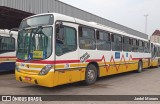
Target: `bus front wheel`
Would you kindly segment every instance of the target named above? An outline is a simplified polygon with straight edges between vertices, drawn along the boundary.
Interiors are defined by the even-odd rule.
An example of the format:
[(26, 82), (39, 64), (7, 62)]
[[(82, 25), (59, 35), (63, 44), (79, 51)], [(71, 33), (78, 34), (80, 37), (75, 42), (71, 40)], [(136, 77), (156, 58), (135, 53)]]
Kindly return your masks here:
[(90, 85), (96, 82), (97, 78), (97, 69), (93, 64), (89, 64), (91, 65), (88, 65), (86, 70), (85, 77), (85, 83), (86, 85)]

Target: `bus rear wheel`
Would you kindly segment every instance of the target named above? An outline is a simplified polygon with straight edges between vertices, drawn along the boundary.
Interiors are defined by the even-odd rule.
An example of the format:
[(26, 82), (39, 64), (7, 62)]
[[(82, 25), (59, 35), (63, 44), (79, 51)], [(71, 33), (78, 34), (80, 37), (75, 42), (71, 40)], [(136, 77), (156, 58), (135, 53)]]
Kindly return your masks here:
[(137, 72), (140, 73), (142, 72), (143, 68), (143, 66), (142, 61), (139, 61), (138, 64), (138, 68)]
[(85, 83), (86, 85), (90, 85), (96, 82), (97, 78), (97, 69), (93, 64), (89, 64), (91, 65), (88, 65), (86, 70), (85, 77)]

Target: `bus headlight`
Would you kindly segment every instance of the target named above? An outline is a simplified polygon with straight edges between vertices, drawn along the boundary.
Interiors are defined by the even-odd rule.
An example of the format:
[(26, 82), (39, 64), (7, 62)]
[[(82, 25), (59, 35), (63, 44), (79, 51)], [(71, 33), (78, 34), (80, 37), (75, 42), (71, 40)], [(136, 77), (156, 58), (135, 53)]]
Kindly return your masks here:
[(17, 64), (15, 68), (19, 73), (20, 71), (19, 66)]
[(40, 75), (45, 75), (52, 69), (52, 65), (45, 65), (47, 66), (43, 67), (39, 74)]

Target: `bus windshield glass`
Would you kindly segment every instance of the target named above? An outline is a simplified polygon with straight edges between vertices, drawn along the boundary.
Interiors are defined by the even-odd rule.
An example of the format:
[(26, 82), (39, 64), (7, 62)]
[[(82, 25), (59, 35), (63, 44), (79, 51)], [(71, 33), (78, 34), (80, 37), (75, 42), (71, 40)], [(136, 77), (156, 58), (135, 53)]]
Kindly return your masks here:
[(52, 43), (51, 45), (52, 40), (53, 28), (50, 26), (44, 27), (40, 26), (37, 28), (26, 29), (22, 29), (20, 32), (19, 30), (18, 39), (17, 43), (18, 41), (17, 57), (18, 59), (27, 60), (39, 60), (46, 59), (51, 55), (52, 51)]
[(53, 15), (49, 14), (51, 15), (47, 15), (37, 16), (26, 19), (22, 21), (19, 28), (21, 29), (29, 27), (35, 27), (45, 25), (52, 25), (53, 23)]
[(0, 53), (11, 52), (11, 51), (15, 51), (15, 38), (11, 37), (8, 37), (0, 36)]

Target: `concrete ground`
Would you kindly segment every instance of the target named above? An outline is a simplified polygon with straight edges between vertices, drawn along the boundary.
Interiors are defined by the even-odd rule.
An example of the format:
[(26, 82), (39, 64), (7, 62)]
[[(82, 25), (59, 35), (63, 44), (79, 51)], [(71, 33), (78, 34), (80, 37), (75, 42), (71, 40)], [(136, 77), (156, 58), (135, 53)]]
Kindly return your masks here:
[[(48, 88), (21, 82), (15, 80), (14, 75), (14, 73), (1, 73), (0, 76), (0, 95), (160, 95), (160, 68), (152, 68), (144, 70), (142, 73), (138, 73), (132, 72), (126, 73), (100, 78), (98, 80), (94, 85), (86, 86), (84, 85), (80, 82), (71, 84), (63, 85), (51, 88)], [(82, 102), (77, 102), (71, 101), (73, 102), (65, 102), (65, 104), (73, 104), (75, 103), (82, 104)], [(96, 102), (86, 101), (88, 102), (83, 102), (84, 104), (88, 103), (93, 104), (97, 104), (97, 102)], [(122, 104), (135, 104), (135, 102), (122, 102)], [(117, 104), (121, 102), (119, 102), (109, 102), (112, 104)], [(64, 102), (55, 102), (55, 103), (59, 104), (64, 104)], [(153, 102), (151, 103), (153, 103), (160, 104), (160, 102)], [(146, 104), (150, 104), (151, 102), (147, 102)], [(141, 102), (140, 103), (140, 104), (144, 104), (145, 103)], [(104, 102), (98, 102), (101, 103), (106, 103)], [(3, 103), (5, 102), (0, 102)], [(50, 103), (52, 102), (47, 102)]]

